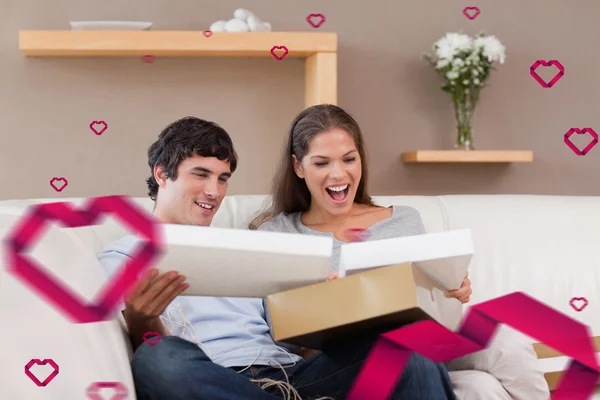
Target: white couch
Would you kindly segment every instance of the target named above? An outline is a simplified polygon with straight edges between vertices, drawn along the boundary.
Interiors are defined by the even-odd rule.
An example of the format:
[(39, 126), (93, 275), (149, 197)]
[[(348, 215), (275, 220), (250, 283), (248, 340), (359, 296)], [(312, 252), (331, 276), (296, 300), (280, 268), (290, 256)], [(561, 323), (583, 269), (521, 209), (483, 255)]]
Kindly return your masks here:
[[(468, 228), (472, 230), (476, 252), (469, 268), (473, 289), (471, 305), (516, 291), (522, 291), (589, 326), (593, 336), (600, 336), (600, 258), (597, 247), (600, 236), (600, 197), (501, 195), (454, 195), (450, 196), (398, 196), (374, 197), (379, 205), (405, 204), (419, 209), (428, 232)], [(0, 352), (0, 399), (68, 400), (84, 398), (85, 389), (93, 382), (121, 382), (130, 389), (128, 399), (135, 400), (135, 395), (129, 363), (131, 351), (121, 320), (84, 324), (73, 324), (45, 301), (0, 268), (0, 318), (2, 322)], [(104, 276), (95, 257), (107, 244), (125, 234), (125, 229), (110, 218), (101, 225), (72, 229), (51, 229), (32, 254), (54, 274), (61, 277), (85, 298), (91, 300)], [(228, 196), (212, 222), (214, 227), (246, 228), (250, 218), (265, 201), (266, 196)], [(12, 200), (0, 202), (0, 234), (3, 238), (30, 204), (46, 202), (69, 201), (81, 204), (84, 199), (57, 199)], [(54, 360), (60, 367), (59, 374), (46, 387), (37, 387), (24, 373), (24, 366), (33, 358)], [(566, 357), (539, 360), (546, 371), (560, 371), (566, 366)], [(590, 304), (583, 311), (577, 312), (568, 305), (571, 297), (586, 297)], [(149, 198), (135, 198), (136, 202), (150, 212), (153, 203)], [(32, 370), (42, 381), (51, 370)], [(600, 399), (599, 391), (594, 398)]]

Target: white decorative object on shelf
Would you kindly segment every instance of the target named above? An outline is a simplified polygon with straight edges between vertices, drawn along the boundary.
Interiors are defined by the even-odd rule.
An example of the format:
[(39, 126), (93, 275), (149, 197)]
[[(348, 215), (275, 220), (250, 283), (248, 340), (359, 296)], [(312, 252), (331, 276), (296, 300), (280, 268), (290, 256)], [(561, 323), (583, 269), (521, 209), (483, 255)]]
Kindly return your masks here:
[(238, 9), (234, 11), (233, 18), (227, 21), (221, 20), (215, 22), (210, 26), (209, 30), (213, 32), (268, 32), (272, 29), (270, 23), (261, 21), (255, 14), (248, 10), (242, 9)]
[(146, 30), (150, 29), (153, 24), (152, 22), (121, 21), (71, 21), (70, 24), (72, 30)]

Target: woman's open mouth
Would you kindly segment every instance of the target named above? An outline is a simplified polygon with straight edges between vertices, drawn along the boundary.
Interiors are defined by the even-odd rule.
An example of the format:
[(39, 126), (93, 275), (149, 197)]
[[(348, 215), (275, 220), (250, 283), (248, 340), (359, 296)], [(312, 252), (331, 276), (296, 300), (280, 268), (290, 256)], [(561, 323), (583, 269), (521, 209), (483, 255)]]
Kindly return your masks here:
[(343, 185), (326, 187), (327, 192), (332, 201), (337, 204), (343, 203), (347, 199), (349, 190), (349, 184)]

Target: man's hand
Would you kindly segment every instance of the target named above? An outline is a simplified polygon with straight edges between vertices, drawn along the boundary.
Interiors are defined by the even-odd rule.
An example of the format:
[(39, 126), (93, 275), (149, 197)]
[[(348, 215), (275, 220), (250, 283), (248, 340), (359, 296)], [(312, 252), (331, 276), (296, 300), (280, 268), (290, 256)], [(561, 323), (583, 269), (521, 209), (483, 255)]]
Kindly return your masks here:
[(456, 298), (464, 304), (470, 302), (470, 295), (472, 294), (471, 283), (468, 277), (468, 271), (465, 277), (460, 288), (456, 290), (452, 290), (445, 293), (445, 297), (450, 298)]
[(143, 342), (143, 336), (146, 332), (153, 331), (160, 333), (162, 337), (171, 335), (159, 318), (173, 300), (190, 286), (185, 282), (185, 277), (173, 271), (158, 276), (158, 270), (152, 269), (146, 272), (125, 299), (126, 308), (123, 313), (126, 322), (135, 348)]

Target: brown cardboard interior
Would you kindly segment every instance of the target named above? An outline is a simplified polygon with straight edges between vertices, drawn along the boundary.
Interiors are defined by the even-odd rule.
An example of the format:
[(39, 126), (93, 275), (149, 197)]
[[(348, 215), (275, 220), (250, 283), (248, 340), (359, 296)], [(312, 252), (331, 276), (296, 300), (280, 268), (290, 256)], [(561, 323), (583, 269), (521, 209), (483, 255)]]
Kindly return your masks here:
[(321, 350), (329, 344), (353, 334), (378, 333), (389, 331), (410, 323), (428, 319), (437, 320), (435, 306), (431, 294), (435, 286), (428, 276), (409, 263), (405, 263), (373, 269), (336, 280), (324, 282), (271, 295), (266, 298), (272, 324), (272, 333), (275, 340)]

